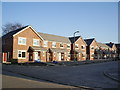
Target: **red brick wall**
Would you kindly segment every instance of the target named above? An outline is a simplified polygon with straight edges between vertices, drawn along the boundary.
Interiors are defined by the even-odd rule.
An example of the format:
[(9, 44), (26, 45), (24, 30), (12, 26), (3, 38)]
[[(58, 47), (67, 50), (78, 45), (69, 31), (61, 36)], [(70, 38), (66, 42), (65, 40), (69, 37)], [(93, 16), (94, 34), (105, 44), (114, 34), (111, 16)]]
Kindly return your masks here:
[[(97, 46), (98, 48), (96, 40), (93, 40), (93, 41), (89, 47), (90, 55), (90, 60), (94, 60), (94, 57), (92, 57), (92, 53), (93, 55)], [(92, 45), (94, 48), (95, 49), (92, 49)]]
[[(82, 60), (86, 60), (86, 45), (83, 39), (82, 38), (81, 36), (75, 43), (76, 44), (78, 44), (79, 48), (75, 48), (75, 50), (81, 50), (85, 57), (84, 56), (83, 58), (81, 53), (79, 57), (78, 55), (78, 60), (81, 61)], [(71, 46), (71, 50), (73, 50), (73, 43)], [(81, 46), (84, 46), (84, 49), (81, 48)], [(72, 59), (73, 59), (73, 58), (72, 57)]]
[[(18, 34), (13, 37), (13, 59), (17, 59), (18, 57), (18, 50), (26, 50), (26, 59), (22, 59), (20, 60), (19, 58), (18, 62), (27, 62), (29, 58), (29, 53), (27, 52), (29, 47), (29, 46), (33, 46), (33, 39), (39, 39), (41, 43), (39, 44), (42, 45), (42, 38), (41, 40), (37, 34), (33, 32), (32, 28), (28, 27), (30, 28), (28, 28), (22, 32)], [(26, 45), (18, 45), (18, 37), (22, 37), (26, 38)]]

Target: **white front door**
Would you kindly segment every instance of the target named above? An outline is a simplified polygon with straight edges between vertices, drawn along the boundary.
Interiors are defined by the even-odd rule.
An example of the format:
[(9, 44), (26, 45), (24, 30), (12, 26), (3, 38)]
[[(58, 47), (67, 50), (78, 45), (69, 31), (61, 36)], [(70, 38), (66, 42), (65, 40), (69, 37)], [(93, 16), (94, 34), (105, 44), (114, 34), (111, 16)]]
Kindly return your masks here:
[(34, 60), (38, 60), (38, 52), (34, 52)]
[(58, 53), (58, 58), (60, 62), (61, 60), (61, 53)]

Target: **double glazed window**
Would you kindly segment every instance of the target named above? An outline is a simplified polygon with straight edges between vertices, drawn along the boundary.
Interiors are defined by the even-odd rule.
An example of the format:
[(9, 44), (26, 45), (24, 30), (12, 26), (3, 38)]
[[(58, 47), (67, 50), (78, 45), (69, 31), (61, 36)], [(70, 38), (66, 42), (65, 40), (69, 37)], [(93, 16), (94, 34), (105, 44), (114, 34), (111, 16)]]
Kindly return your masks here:
[(92, 46), (91, 49), (94, 49), (94, 46)]
[(52, 42), (52, 46), (53, 48), (56, 47), (56, 42)]
[(70, 44), (67, 44), (67, 48), (70, 48)]
[(81, 49), (84, 49), (86, 47), (82, 46), (81, 45)]
[(24, 50), (18, 50), (18, 58), (21, 59), (25, 59), (26, 57), (26, 51)]
[(60, 42), (60, 47), (63, 48), (64, 47), (62, 42), (61, 44)]
[(79, 45), (77, 44), (75, 44), (75, 48), (79, 48)]
[(33, 39), (33, 46), (40, 46), (39, 39)]
[(48, 47), (48, 41), (44, 41), (44, 47)]
[(18, 39), (18, 44), (21, 45), (26, 45), (26, 38), (20, 37)]

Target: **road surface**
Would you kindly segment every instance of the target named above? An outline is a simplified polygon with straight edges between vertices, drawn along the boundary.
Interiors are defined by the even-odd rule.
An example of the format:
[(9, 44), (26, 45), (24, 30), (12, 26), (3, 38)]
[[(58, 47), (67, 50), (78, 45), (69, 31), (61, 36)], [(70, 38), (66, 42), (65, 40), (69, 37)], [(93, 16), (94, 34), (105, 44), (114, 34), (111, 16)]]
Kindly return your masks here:
[(27, 76), (33, 77), (38, 79), (52, 82), (65, 84), (75, 86), (84, 86), (94, 88), (99, 88), (97, 89), (104, 88), (118, 88), (118, 82), (115, 81), (105, 76), (104, 76), (103, 72), (109, 70), (114, 70), (112, 71), (116, 70), (117, 72), (118, 66), (118, 62), (120, 61), (110, 61), (112, 62), (107, 62), (91, 64), (82, 65), (74, 66), (25, 66), (21, 65), (23, 66), (13, 65), (3, 65), (3, 69), (6, 70), (21, 74), (23, 74)]

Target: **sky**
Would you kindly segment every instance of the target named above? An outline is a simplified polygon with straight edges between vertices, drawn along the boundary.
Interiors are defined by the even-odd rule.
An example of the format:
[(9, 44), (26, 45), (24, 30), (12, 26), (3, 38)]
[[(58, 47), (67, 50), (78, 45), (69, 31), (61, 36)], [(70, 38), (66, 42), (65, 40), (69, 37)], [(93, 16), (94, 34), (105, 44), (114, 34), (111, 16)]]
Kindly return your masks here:
[(76, 36), (79, 35), (81, 35), (84, 39), (91, 38), (96, 38), (97, 41), (102, 43), (111, 42), (117, 43), (118, 41), (118, 3), (116, 2), (3, 2), (2, 5), (2, 25), (4, 25), (7, 23), (14, 23), (18, 22), (26, 26), (27, 25), (31, 25), (36, 31), (45, 33), (63, 36), (70, 37), (74, 35), (72, 34), (76, 31), (78, 31), (81, 33), (77, 33)]

